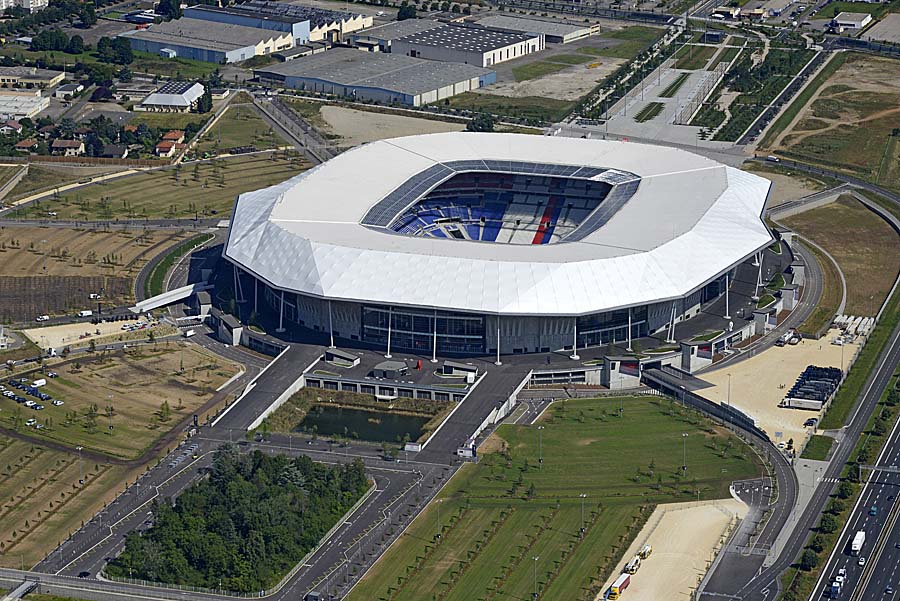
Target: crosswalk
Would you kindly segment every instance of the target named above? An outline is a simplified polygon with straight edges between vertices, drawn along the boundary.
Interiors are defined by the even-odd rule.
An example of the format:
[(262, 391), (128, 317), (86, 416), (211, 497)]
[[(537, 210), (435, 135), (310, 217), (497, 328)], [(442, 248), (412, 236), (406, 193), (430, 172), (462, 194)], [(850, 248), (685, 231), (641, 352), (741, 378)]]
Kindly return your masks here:
[(827, 477), (825, 478), (819, 477), (815, 480), (818, 482), (833, 483), (831, 484), (840, 482), (840, 478), (834, 477)]

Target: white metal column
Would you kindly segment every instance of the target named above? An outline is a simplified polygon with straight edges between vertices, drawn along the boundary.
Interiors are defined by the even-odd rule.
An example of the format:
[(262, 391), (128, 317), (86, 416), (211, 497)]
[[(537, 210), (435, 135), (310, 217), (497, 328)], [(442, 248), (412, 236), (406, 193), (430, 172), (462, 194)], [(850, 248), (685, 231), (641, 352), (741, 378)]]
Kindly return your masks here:
[(236, 302), (241, 303), (245, 302), (245, 301), (242, 289), (242, 284), (240, 280), (239, 269), (236, 265), (233, 266), (234, 272), (234, 283)]
[(498, 313), (497, 320), (497, 331), (496, 348), (496, 356), (495, 365), (499, 366), (503, 364), (502, 363), (500, 357), (500, 317)]
[(385, 358), (391, 358), (391, 337), (392, 315), (392, 307), (389, 307), (388, 320), (387, 343), (387, 351), (385, 355), (384, 354)]
[(254, 313), (258, 313), (258, 281), (254, 276)]
[(330, 341), (329, 348), (335, 348), (334, 339), (333, 326), (332, 309), (332, 305), (330, 299), (328, 302), (329, 332), (330, 336)]
[(672, 343), (676, 342), (674, 337), (675, 333), (676, 306), (676, 301), (673, 301), (671, 313), (670, 325), (669, 332), (669, 336), (667, 342)]
[(437, 338), (437, 329), (436, 320), (437, 322), (436, 309), (433, 313), (433, 352), (431, 362), (436, 364), (437, 360), (436, 358)]
[(569, 357), (573, 360), (579, 360), (580, 356), (578, 355), (577, 338), (577, 317), (573, 319), (573, 354)]
[(627, 344), (627, 350), (632, 352), (632, 309), (630, 306), (628, 309), (628, 323)]
[(729, 275), (726, 271), (725, 278), (725, 314), (723, 317), (726, 319), (731, 319), (730, 313), (729, 302)]
[(285, 331), (283, 325), (284, 303), (284, 291), (281, 291), (280, 300), (279, 322), (279, 326), (276, 332), (281, 333)]

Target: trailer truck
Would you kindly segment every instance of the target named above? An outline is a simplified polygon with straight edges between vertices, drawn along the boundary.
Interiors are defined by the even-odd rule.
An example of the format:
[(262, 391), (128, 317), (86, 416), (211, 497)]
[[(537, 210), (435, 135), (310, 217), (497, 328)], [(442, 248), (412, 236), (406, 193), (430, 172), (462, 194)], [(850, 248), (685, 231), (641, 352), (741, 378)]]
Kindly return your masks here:
[(625, 573), (619, 575), (610, 587), (608, 598), (610, 600), (617, 600), (630, 583), (630, 575)]
[(855, 556), (859, 556), (859, 555), (865, 542), (866, 535), (864, 530), (859, 530), (855, 535), (851, 543), (851, 555)]

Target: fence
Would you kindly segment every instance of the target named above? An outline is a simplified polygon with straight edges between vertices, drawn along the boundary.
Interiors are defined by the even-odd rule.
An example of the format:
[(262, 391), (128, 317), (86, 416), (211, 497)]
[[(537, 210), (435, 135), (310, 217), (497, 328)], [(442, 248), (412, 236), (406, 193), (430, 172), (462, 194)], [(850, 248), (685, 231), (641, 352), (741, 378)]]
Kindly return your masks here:
[(159, 167), (168, 165), (170, 161), (158, 159), (122, 159), (82, 156), (74, 157), (70, 156), (36, 155), (28, 155), (30, 156), (0, 157), (0, 162), (27, 164), (26, 163), (36, 164), (49, 163), (76, 166), (111, 165), (133, 167)]
[(737, 54), (732, 61), (728, 63), (722, 62), (717, 64), (712, 71), (707, 72), (700, 84), (695, 88), (695, 92), (678, 111), (673, 124), (680, 125), (688, 124), (724, 78), (733, 61), (737, 59)]

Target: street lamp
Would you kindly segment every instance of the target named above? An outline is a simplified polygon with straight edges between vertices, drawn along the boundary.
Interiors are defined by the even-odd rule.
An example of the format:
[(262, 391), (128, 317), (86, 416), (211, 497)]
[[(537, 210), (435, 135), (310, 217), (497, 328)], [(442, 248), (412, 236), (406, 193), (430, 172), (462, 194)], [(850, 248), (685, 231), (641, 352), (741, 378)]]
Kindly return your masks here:
[(686, 471), (687, 467), (686, 462), (686, 439), (689, 435), (686, 433), (682, 433), (683, 447), (683, 463), (682, 467), (683, 475), (686, 475)]
[(542, 455), (542, 431), (544, 428), (543, 424), (537, 428), (539, 435), (539, 470), (542, 469), (543, 458)]
[(540, 556), (533, 556), (533, 589), (532, 600), (536, 601), (538, 597), (537, 582), (537, 562)]
[(440, 539), (442, 534), (441, 531), (440, 508), (443, 499), (436, 500), (437, 516), (437, 538)]
[(587, 494), (585, 493), (580, 493), (581, 503), (581, 523), (580, 534), (583, 538), (586, 530), (585, 525), (585, 516), (584, 514), (585, 510), (584, 505)]
[(76, 449), (78, 451), (79, 459), (79, 471), (80, 475), (79, 480), (79, 486), (83, 486), (84, 482), (83, 475), (83, 470), (82, 453), (83, 446), (77, 446)]

